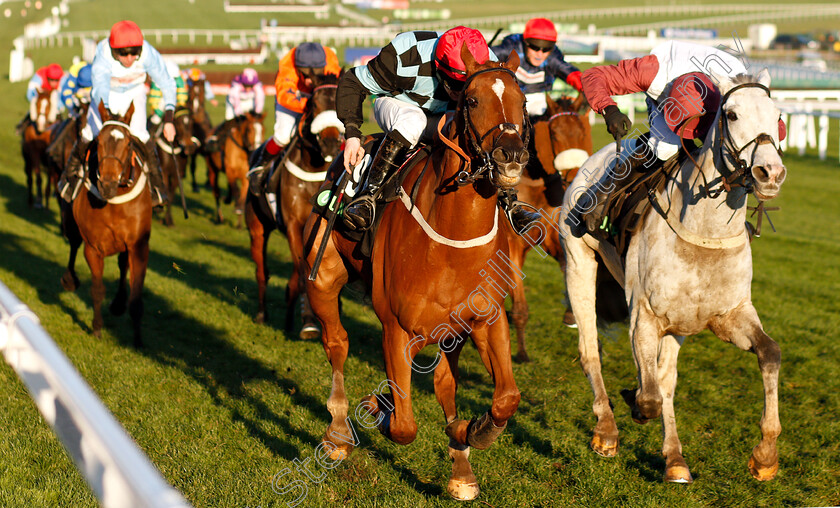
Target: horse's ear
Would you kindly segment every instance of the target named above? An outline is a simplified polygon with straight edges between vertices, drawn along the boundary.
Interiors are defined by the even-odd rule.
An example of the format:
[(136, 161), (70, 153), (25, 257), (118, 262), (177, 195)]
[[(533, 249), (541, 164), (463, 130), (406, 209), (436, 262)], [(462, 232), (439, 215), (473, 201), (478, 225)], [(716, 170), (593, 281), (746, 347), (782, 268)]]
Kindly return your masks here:
[(462, 43), (460, 54), (462, 61), (464, 62), (467, 75), (473, 74), (478, 68), (479, 64), (478, 64), (466, 43)]
[(767, 68), (763, 68), (759, 73), (756, 81), (760, 84), (768, 88), (770, 87), (771, 81), (771, 77), (769, 72)]
[(557, 111), (559, 107), (558, 105), (552, 98), (548, 92), (545, 93), (546, 98), (547, 108), (548, 111), (553, 114)]
[(133, 115), (135, 111), (134, 105), (134, 101), (132, 101), (125, 115), (125, 123), (130, 123), (131, 118)]
[(101, 118), (103, 122), (110, 118), (110, 113), (106, 107), (104, 105), (104, 101), (102, 100), (101, 99), (98, 105), (98, 109), (100, 116), (100, 120)]
[(590, 106), (583, 92), (579, 92), (577, 97), (572, 103), (573, 110), (579, 115), (584, 115), (588, 113)]
[(515, 73), (519, 67), (520, 61), (519, 55), (512, 49), (511, 52), (507, 59), (503, 64), (504, 67), (511, 71)]

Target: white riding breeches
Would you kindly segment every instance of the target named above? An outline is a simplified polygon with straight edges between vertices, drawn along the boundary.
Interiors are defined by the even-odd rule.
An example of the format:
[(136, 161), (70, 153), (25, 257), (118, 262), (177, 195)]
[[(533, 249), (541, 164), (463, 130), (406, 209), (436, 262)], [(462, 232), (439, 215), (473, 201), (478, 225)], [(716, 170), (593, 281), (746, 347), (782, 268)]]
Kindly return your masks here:
[(529, 116), (533, 117), (542, 115), (546, 112), (548, 105), (547, 107), (546, 92), (540, 92), (536, 93), (525, 94), (526, 100), (526, 109)]
[(276, 143), (281, 146), (286, 146), (289, 144), (298, 120), (302, 115), (302, 113), (298, 113), (281, 106), (275, 102), (275, 120), (273, 136)]
[[(129, 123), (130, 133), (144, 143), (149, 139), (146, 122), (147, 118), (146, 109), (146, 95), (144, 87), (140, 86), (123, 93), (111, 91), (109, 95), (109, 108), (113, 114), (124, 115), (132, 103), (134, 104), (134, 111)], [(102, 125), (102, 121), (97, 107), (91, 105), (88, 110), (87, 123), (81, 133), (82, 137), (87, 141), (91, 141), (98, 135)]]
[(421, 139), (426, 142), (431, 142), (436, 136), (437, 122), (442, 115), (432, 115), (415, 105), (390, 97), (379, 97), (374, 101), (373, 108), (374, 118), (385, 133), (397, 130), (414, 148)]
[[(253, 98), (249, 99), (241, 99), (239, 105), (240, 110), (240, 114), (255, 110), (255, 102)], [(228, 98), (225, 104), (225, 120), (229, 120), (235, 118), (237, 115), (232, 104)]]

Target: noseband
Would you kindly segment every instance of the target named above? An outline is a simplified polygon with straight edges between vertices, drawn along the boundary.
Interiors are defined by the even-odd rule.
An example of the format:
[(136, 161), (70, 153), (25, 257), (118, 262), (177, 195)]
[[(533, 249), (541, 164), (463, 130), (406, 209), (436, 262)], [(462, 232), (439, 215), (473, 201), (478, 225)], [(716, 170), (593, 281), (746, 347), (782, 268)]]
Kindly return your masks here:
[[(780, 148), (776, 146), (772, 136), (766, 133), (761, 133), (746, 143), (740, 148), (736, 148), (731, 136), (731, 132), (729, 128), (729, 122), (723, 108), (727, 100), (735, 91), (745, 88), (759, 88), (765, 91), (770, 98), (771, 92), (767, 87), (758, 83), (746, 83), (735, 86), (724, 95), (721, 101), (718, 130), (720, 134), (718, 143), (720, 147), (724, 167), (727, 167), (725, 159), (722, 155), (727, 155), (732, 161), (736, 168), (728, 174), (721, 172), (723, 186), (728, 193), (732, 187), (742, 186), (751, 192), (753, 187), (754, 181), (751, 170), (754, 165), (757, 149), (761, 144), (771, 144), (781, 156), (782, 152)], [(753, 147), (749, 163), (742, 159), (742, 153), (752, 145)]]
[[(519, 134), (520, 129), (518, 125), (513, 123), (501, 123), (487, 130), (484, 134), (480, 135), (470, 115), (470, 108), (466, 106), (466, 93), (461, 97), (460, 108), (468, 128), (466, 132), (467, 138), (475, 156), (469, 160), (479, 158), (481, 163), (474, 171), (460, 170), (456, 180), (459, 185), (465, 185), (470, 184), (482, 177), (490, 178), (493, 171), (497, 169), (497, 164), (491, 154), (498, 146), (499, 141), (504, 134), (511, 133), (516, 133), (526, 148), (529, 142), (531, 126), (527, 112), (523, 101), (523, 116), (522, 135)], [(482, 74), (494, 72), (503, 72), (509, 74), (515, 80), (515, 72), (503, 67), (479, 70), (468, 77), (463, 88), (465, 93), (473, 79)], [(496, 133), (489, 151), (483, 149), (482, 145), (486, 138)], [(471, 169), (474, 164), (470, 164)]]

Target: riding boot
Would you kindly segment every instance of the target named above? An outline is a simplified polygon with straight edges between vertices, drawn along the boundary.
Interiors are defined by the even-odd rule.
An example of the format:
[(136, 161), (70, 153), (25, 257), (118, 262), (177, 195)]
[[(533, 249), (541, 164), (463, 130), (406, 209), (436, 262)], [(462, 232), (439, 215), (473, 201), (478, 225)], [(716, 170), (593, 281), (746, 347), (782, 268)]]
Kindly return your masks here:
[(623, 162), (620, 170), (614, 167), (607, 171), (601, 181), (584, 193), (569, 213), (565, 221), (570, 227), (572, 235), (579, 238), (588, 232), (591, 234), (608, 235), (604, 222), (608, 206), (615, 194), (629, 185), (640, 177), (659, 168), (663, 163), (647, 145), (649, 132), (638, 137), (632, 152), (629, 157), (616, 160)]
[[(272, 155), (266, 148), (267, 143), (263, 143), (254, 153), (251, 157), (251, 166), (248, 172), (249, 190), (255, 195), (260, 195), (266, 180), (271, 173), (271, 169), (275, 162), (283, 153), (285, 147), (281, 146), (279, 151)], [(276, 189), (266, 189), (271, 192), (276, 192)]]
[(69, 203), (73, 201), (83, 181), (84, 175), (83, 161), (84, 161), (90, 141), (86, 140), (81, 136), (76, 140), (61, 176), (57, 184), (57, 191), (60, 197)]
[(156, 142), (154, 138), (150, 137), (143, 145), (144, 151), (143, 157), (147, 165), (152, 197), (152, 206), (164, 206), (168, 201), (167, 192), (167, 188), (164, 181), (161, 164), (155, 148)]
[(370, 228), (374, 221), (375, 215), (375, 202), (381, 187), (391, 173), (400, 167), (404, 153), (409, 147), (407, 143), (401, 135), (392, 132), (385, 137), (379, 147), (368, 171), (367, 183), (360, 196), (356, 197), (343, 211), (343, 221), (348, 230), (355, 230), (364, 231)]
[(498, 193), (499, 203), (502, 208), (505, 212), (516, 233), (520, 234), (532, 223), (540, 219), (539, 213), (529, 211), (527, 207), (533, 208), (532, 206), (517, 199), (517, 192), (514, 187), (513, 189), (500, 189)]

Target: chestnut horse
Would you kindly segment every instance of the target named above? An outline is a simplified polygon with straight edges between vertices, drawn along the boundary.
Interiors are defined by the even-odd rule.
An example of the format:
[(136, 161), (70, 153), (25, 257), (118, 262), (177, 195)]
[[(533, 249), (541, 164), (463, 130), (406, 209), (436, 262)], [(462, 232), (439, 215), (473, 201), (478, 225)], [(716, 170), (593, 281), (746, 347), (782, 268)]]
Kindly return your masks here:
[(249, 155), (262, 143), (264, 127), (263, 122), (265, 113), (257, 114), (253, 112), (248, 112), (224, 123), (221, 128), (225, 131), (218, 134), (219, 138), (224, 137), (224, 142), (218, 151), (214, 151), (207, 157), (208, 167), (208, 175), (216, 203), (215, 219), (220, 225), (224, 221), (220, 204), (219, 175), (224, 170), (229, 186), (225, 203), (233, 202), (233, 195), (236, 193), (235, 212), (238, 217), (236, 227), (241, 229), (243, 220), (242, 216), (248, 191), (248, 182), (247, 175), (249, 168)]
[(192, 179), (192, 188), (193, 192), (199, 192), (199, 187), (195, 177), (196, 164), (196, 160), (199, 155), (205, 156), (205, 162), (208, 154), (205, 150), (205, 144), (206, 140), (210, 135), (213, 129), (211, 120), (205, 106), (205, 79), (192, 82), (188, 87), (188, 96), (187, 107), (189, 108), (193, 122), (192, 126), (193, 130), (192, 136), (197, 148), (189, 157), (190, 163), (190, 172)]
[[(56, 91), (40, 91), (36, 97), (30, 102), (29, 122), (23, 130), (21, 144), (21, 152), (23, 157), (27, 183), (28, 198), (27, 202), (29, 207), (43, 208), (48, 202), (52, 180), (49, 170), (50, 166), (46, 154), (46, 150), (51, 140), (52, 132), (49, 128), (58, 121), (58, 97)], [(46, 170), (46, 188), (42, 189), (42, 165)], [(36, 195), (33, 199), (33, 173), (35, 179)]]
[(155, 133), (158, 156), (160, 160), (164, 181), (170, 198), (164, 207), (164, 215), (163, 224), (169, 226), (174, 225), (171, 212), (171, 204), (174, 200), (175, 190), (183, 188), (178, 182), (185, 177), (188, 158), (195, 153), (196, 147), (193, 136), (193, 120), (190, 109), (179, 105), (174, 112), (174, 125), (177, 132), (173, 144), (166, 142), (162, 135), (163, 124), (159, 125)]
[[(103, 276), (104, 258), (118, 253), (120, 275), (117, 292), (110, 306), (111, 314), (118, 315), (125, 313), (127, 303), (133, 326), (135, 347), (142, 347), (141, 322), (143, 313), (142, 290), (148, 262), (152, 215), (151, 194), (149, 189), (146, 165), (141, 161), (142, 151), (139, 141), (131, 135), (129, 124), (134, 111), (133, 102), (123, 116), (110, 113), (100, 102), (99, 109), (103, 124), (90, 153), (95, 153), (84, 181), (87, 191), (82, 193), (69, 205), (60, 199), (62, 215), (62, 230), (71, 245), (67, 270), (60, 281), (66, 290), (73, 291), (80, 285), (75, 270), (75, 261), (78, 248), (84, 242), (84, 254), (91, 271), (91, 293), (94, 311), (92, 333), (100, 338), (103, 323), (101, 304), (105, 294)], [(125, 285), (127, 272), (129, 272), (130, 296)]]
[[(560, 241), (556, 224), (556, 217), (559, 213), (559, 203), (554, 206), (548, 203), (544, 178), (549, 174), (558, 173), (562, 176), (564, 188), (571, 182), (580, 166), (592, 152), (591, 128), (587, 117), (588, 105), (581, 94), (573, 101), (565, 96), (557, 103), (546, 94), (548, 108), (544, 116), (533, 121), (534, 132), (532, 156), (517, 188), (519, 199), (539, 209), (543, 219), (525, 229), (522, 237), (516, 234), (507, 222), (505, 227), (511, 242), (511, 261), (521, 269), (524, 264), (526, 255), (533, 246), (539, 245), (537, 252), (543, 257), (548, 254), (559, 262), (561, 269), (565, 270), (565, 258)], [(529, 361), (524, 339), (529, 314), (524, 285), (514, 286), (511, 293), (512, 307), (510, 318), (516, 330), (518, 346), (517, 360), (521, 362)], [(571, 309), (567, 309), (565, 321), (574, 322)]]
[[(276, 211), (267, 205), (265, 191), (258, 196), (249, 192), (245, 209), (245, 216), (251, 242), (251, 255), (256, 267), (259, 307), (255, 320), (261, 323), (268, 319), (266, 304), (266, 286), (269, 275), (266, 256), (268, 237), (277, 226), (286, 235), (294, 267), (286, 287), (286, 315), (285, 326), (287, 333), (292, 331), (296, 302), (304, 291), (304, 278), (306, 274), (302, 274), (303, 229), (312, 208), (309, 200), (317, 191), (325, 179), (327, 169), (338, 153), (343, 141), (344, 125), (338, 120), (335, 108), (338, 77), (328, 73), (315, 88), (298, 123), (297, 138), (285, 156), (283, 166), (274, 170), (279, 172), (279, 193), (280, 221), (276, 217)], [(299, 336), (304, 339), (314, 339), (320, 337), (320, 330), (310, 309), (304, 293), (302, 307), (303, 327)], [(278, 179), (276, 174), (271, 180)]]
[[(778, 468), (776, 441), (781, 431), (778, 409), (778, 379), (781, 357), (779, 345), (765, 333), (751, 300), (752, 260), (748, 231), (745, 227), (748, 193), (753, 193), (760, 203), (776, 198), (787, 173), (779, 149), (779, 111), (770, 97), (770, 76), (766, 69), (756, 77), (742, 75), (734, 79), (713, 75), (722, 96), (717, 116), (701, 148), (667, 176), (664, 189), (653, 192), (652, 200), (659, 213), (647, 213), (629, 242), (623, 264), (614, 247), (589, 235), (579, 238), (572, 237), (564, 218), (582, 192), (601, 178), (615, 156), (615, 146), (611, 144), (597, 152), (583, 166), (567, 192), (562, 209), (561, 233), (567, 258), (566, 280), (572, 307), (578, 324), (581, 364), (594, 392), (593, 410), (598, 418), (591, 442), (592, 449), (603, 456), (614, 456), (618, 449), (618, 431), (601, 372), (595, 304), (596, 251), (622, 286), (630, 312), (629, 332), (640, 388), (621, 393), (631, 406), (633, 419), (641, 423), (661, 416), (664, 437), (661, 451), (665, 458), (665, 481), (687, 483), (693, 480), (684, 458), (676, 427), (674, 400), (677, 377), (677, 358), (685, 337), (709, 329), (724, 341), (756, 354), (764, 388), (764, 409), (759, 423), (762, 439), (753, 450), (748, 463), (751, 474), (760, 481), (774, 478)], [(632, 152), (627, 141), (622, 156)]]
[[(359, 246), (336, 231), (325, 237), (326, 222), (311, 214), (305, 230), (309, 250), (305, 252), (307, 263), (312, 267), (320, 242), (328, 242), (316, 279), (306, 283), (312, 309), (323, 328), (322, 341), (332, 368), (332, 389), (327, 406), (332, 418), (322, 442), (336, 460), (349, 454), (356, 443), (341, 436), (351, 436), (343, 369), (349, 346), (348, 335), (341, 322), (339, 312), (339, 290), (352, 278), (361, 278), (371, 290), (373, 307), (383, 326), (383, 347), (389, 394), (375, 394), (364, 399), (365, 420), (397, 444), (409, 444), (418, 434), (410, 395), (412, 369), (428, 373), (434, 369), (435, 394), (444, 411), (449, 455), (454, 461), (447, 492), (459, 499), (474, 499), (480, 491), (468, 459), (470, 446), (485, 449), (500, 435), (519, 405), (520, 394), (513, 377), (508, 323), (502, 306), (514, 269), (508, 263), (508, 240), (499, 230), (498, 189), (516, 186), (528, 158), (529, 123), (524, 108), (525, 99), (513, 75), (520, 61), (514, 52), (505, 63), (491, 62), (478, 64), (465, 45), (460, 52), (467, 69), (467, 81), (448, 135), (441, 134), (441, 141), (447, 145), (424, 157), (408, 172), (400, 198), (385, 207), (369, 260), (360, 256)], [(459, 354), (469, 334), (495, 386), (490, 410), (474, 420), (458, 419), (455, 402)], [(415, 355), (428, 344), (439, 344), (447, 359), (437, 357), (437, 366), (417, 365)], [(502, 266), (494, 276), (492, 266)]]

